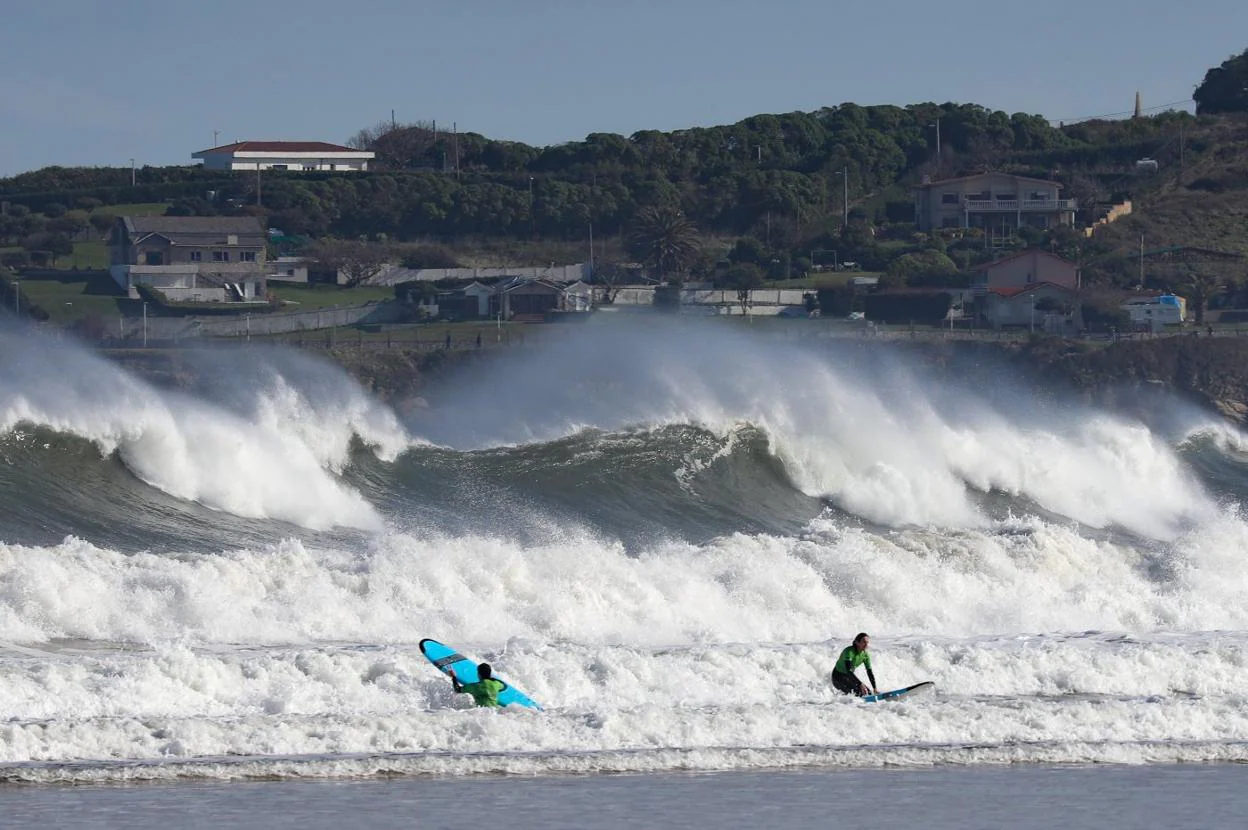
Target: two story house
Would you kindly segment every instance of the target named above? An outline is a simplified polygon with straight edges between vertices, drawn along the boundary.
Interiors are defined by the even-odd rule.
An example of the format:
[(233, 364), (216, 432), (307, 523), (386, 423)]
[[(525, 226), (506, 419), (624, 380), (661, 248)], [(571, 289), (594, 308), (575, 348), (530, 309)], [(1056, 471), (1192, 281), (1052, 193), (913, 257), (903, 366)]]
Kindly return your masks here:
[(1049, 180), (999, 173), (986, 173), (924, 183), (914, 190), (917, 230), (927, 232), (944, 228), (980, 228), (995, 234), (1010, 234), (1025, 226), (1043, 229), (1073, 225), (1077, 204), (1075, 199), (1061, 199), (1060, 194), (1061, 185)]
[(264, 302), (266, 298), (266, 229), (258, 217), (223, 217), (121, 216), (116, 220), (111, 237), (110, 272), (116, 282), (134, 298), (139, 297), (136, 286), (142, 284), (158, 290), (169, 300), (175, 302)]

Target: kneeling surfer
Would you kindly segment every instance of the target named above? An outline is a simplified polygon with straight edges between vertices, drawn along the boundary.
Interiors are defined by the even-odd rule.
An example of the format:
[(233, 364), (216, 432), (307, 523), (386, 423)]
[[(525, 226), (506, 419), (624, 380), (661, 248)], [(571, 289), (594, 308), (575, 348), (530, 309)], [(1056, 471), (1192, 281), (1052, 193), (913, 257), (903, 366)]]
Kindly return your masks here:
[(478, 681), (465, 684), (460, 681), (452, 667), (449, 671), (455, 693), (466, 693), (471, 695), (476, 706), (502, 708), (497, 696), (507, 687), (504, 683), (492, 678), (492, 669), (489, 663), (479, 663), (477, 669)]
[[(869, 636), (865, 633), (859, 633), (854, 639), (852, 645), (845, 648), (841, 653), (832, 671), (832, 684), (841, 693), (862, 696), (876, 693), (877, 684), (872, 671), (868, 650), (869, 646)], [(871, 686), (870, 690), (855, 674), (855, 669), (861, 665), (865, 666)]]

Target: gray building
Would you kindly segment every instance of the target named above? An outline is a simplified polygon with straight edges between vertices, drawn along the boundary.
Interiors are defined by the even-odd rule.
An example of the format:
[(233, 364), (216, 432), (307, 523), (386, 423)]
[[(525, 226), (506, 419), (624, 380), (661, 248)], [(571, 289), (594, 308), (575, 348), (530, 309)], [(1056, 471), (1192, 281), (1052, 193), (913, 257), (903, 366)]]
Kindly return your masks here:
[(258, 217), (224, 217), (120, 216), (114, 226), (111, 239), (110, 272), (119, 285), (137, 298), (137, 285), (142, 284), (158, 290), (171, 302), (264, 302), (266, 298), (266, 229)]
[(1073, 225), (1077, 204), (1076, 200), (1060, 198), (1061, 185), (1054, 181), (1000, 173), (985, 173), (924, 183), (914, 190), (917, 230), (927, 232), (944, 228), (979, 228), (994, 234), (1009, 234), (1024, 226), (1045, 229)]

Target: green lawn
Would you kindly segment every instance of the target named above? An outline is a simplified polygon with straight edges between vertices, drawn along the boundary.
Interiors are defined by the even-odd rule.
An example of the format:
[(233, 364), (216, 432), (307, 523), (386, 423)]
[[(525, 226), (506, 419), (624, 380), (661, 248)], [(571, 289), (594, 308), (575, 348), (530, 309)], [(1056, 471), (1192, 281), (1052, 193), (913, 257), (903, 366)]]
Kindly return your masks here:
[(788, 280), (769, 281), (764, 283), (763, 287), (770, 289), (808, 289), (831, 288), (846, 285), (850, 279), (858, 277), (882, 277), (884, 272), (852, 271), (841, 271), (839, 272), (829, 272), (813, 273), (804, 278)]
[(85, 242), (75, 242), (73, 252), (70, 256), (59, 258), (55, 267), (69, 269), (94, 269), (107, 270), (110, 262), (110, 254), (108, 246), (101, 240)]
[(361, 286), (348, 288), (325, 284), (295, 285), (275, 281), (268, 284), (269, 288), (283, 304), (283, 311), (313, 310), (337, 306), (348, 306), (394, 299), (394, 288), (385, 286)]
[[(18, 283), (16, 291), (24, 305), (37, 305), (48, 313), (50, 322), (63, 325), (94, 315), (110, 318), (130, 312), (138, 301), (129, 300), (106, 272), (86, 277), (80, 276), (25, 278), (10, 281)], [(6, 307), (12, 308), (14, 289), (9, 287), (5, 300)]]
[(119, 216), (123, 215), (142, 216), (163, 215), (169, 204), (163, 203), (132, 203), (102, 206), (96, 209), (102, 213), (107, 213)]

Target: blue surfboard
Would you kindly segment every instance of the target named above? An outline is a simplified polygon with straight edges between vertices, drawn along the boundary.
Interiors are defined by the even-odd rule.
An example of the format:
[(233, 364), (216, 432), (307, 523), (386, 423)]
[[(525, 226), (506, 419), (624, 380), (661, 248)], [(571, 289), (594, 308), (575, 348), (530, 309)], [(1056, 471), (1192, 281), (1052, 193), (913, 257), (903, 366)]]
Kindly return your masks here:
[[(433, 639), (427, 638), (420, 641), (419, 646), (422, 653), (435, 667), (449, 676), (452, 668), (461, 683), (478, 682), (477, 662), (469, 659), (458, 653), (453, 649)], [(505, 688), (498, 694), (498, 701), (504, 707), (513, 704), (517, 704), (543, 712), (542, 707), (496, 674), (492, 678), (503, 683)]]
[(876, 702), (888, 700), (894, 700), (905, 697), (912, 694), (930, 689), (934, 689), (934, 682), (926, 681), (903, 688), (871, 695), (862, 696), (860, 699), (864, 702)]

